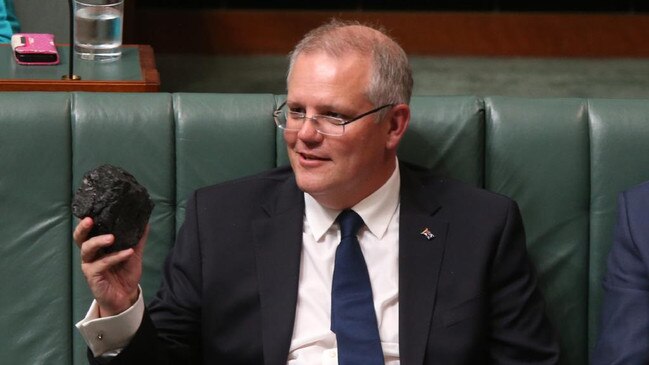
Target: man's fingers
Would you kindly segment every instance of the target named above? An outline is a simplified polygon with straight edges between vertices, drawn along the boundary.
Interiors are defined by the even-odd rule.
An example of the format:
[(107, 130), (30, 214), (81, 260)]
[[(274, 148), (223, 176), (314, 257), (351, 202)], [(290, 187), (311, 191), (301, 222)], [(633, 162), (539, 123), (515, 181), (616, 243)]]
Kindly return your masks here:
[(82, 244), (80, 248), (81, 260), (84, 263), (89, 263), (95, 260), (100, 249), (104, 247), (110, 246), (114, 241), (114, 235), (110, 234), (93, 237)]
[(101, 273), (109, 270), (110, 268), (123, 262), (130, 258), (133, 255), (134, 251), (132, 248), (127, 249), (111, 253), (101, 257), (92, 263), (92, 273), (88, 273), (91, 275), (95, 273)]
[(76, 227), (73, 233), (73, 238), (78, 247), (81, 247), (82, 243), (87, 239), (88, 234), (92, 228), (93, 224), (92, 218), (86, 217), (81, 220)]

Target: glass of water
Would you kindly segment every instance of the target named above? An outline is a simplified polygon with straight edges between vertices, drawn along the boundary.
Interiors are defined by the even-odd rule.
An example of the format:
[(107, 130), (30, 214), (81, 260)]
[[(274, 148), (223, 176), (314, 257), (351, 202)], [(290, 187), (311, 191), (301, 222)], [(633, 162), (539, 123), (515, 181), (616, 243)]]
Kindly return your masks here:
[(74, 0), (74, 45), (75, 53), (83, 59), (104, 62), (114, 61), (120, 58), (121, 52), (123, 20), (123, 0)]

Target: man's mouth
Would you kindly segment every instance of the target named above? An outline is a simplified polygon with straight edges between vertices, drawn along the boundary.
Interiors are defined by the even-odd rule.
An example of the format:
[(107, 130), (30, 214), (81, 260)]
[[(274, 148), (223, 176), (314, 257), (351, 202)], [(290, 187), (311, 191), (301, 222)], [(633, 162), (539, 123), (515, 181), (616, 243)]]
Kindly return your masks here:
[(315, 155), (306, 153), (302, 153), (298, 152), (302, 159), (309, 161), (324, 161), (329, 159), (325, 158)]
[(321, 159), (315, 156), (310, 155), (302, 154), (302, 157), (307, 160), (319, 160)]
[(305, 161), (327, 161), (330, 159), (313, 154), (301, 152), (297, 152), (298, 155), (300, 155), (300, 158)]

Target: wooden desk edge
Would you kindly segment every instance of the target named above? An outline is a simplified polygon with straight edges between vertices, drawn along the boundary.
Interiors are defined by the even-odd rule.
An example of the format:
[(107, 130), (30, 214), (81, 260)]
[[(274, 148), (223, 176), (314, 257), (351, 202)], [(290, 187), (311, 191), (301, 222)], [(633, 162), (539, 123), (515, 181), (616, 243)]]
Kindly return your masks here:
[(153, 48), (149, 45), (138, 45), (139, 51), (141, 69), (143, 74), (143, 78), (146, 86), (152, 90), (145, 90), (148, 91), (157, 92), (160, 88), (160, 78), (159, 73), (156, 66)]
[(81, 80), (75, 81), (62, 81), (55, 83), (50, 80), (23, 80), (17, 81), (13, 79), (0, 79), (0, 82), (2, 91), (65, 91), (69, 92), (76, 91), (109, 92), (159, 92), (159, 84), (149, 84), (138, 81), (111, 81), (109, 84), (104, 81), (85, 81)]

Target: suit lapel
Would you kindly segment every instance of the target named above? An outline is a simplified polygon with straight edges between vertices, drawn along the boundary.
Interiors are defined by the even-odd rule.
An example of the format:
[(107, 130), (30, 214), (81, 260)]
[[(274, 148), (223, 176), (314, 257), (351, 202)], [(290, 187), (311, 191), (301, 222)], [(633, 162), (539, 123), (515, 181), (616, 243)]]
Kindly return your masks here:
[(263, 207), (268, 216), (257, 220), (252, 223), (256, 257), (261, 307), (264, 361), (265, 365), (285, 364), (287, 359), (293, 330), (297, 297), (302, 239), (304, 204), (303, 193), (297, 188), (294, 178), (286, 180), (276, 196), (272, 196)]
[[(430, 191), (424, 191), (423, 187), (413, 172), (402, 165), (401, 197), (399, 239), (399, 317), (400, 356), (402, 364), (411, 365), (423, 363), (435, 302), (439, 272), (444, 252), (448, 222), (435, 217), (435, 213), (440, 209), (439, 205), (430, 195)], [(422, 233), (426, 229), (435, 236), (429, 237)]]

